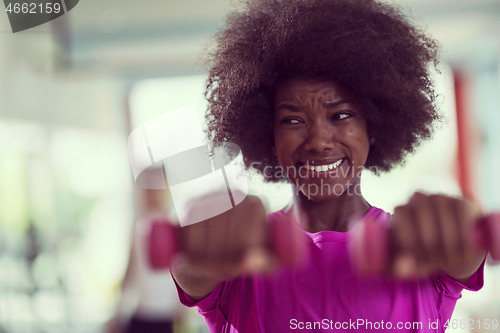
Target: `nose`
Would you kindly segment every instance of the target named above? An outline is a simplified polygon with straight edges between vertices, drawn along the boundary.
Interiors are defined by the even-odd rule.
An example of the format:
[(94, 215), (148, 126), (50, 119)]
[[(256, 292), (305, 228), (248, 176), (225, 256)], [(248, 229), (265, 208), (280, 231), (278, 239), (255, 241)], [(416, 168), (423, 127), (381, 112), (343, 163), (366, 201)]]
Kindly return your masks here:
[(324, 121), (318, 121), (311, 124), (307, 132), (307, 136), (304, 148), (309, 151), (319, 152), (327, 151), (333, 149), (334, 147), (333, 133), (331, 128)]

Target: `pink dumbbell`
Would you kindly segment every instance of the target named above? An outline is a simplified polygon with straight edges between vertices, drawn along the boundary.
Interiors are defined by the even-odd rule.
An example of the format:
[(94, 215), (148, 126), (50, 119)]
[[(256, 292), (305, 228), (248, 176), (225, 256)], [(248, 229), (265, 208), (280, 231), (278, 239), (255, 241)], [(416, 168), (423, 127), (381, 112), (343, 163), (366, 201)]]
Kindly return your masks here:
[[(388, 267), (390, 255), (390, 248), (389, 229), (385, 226), (374, 220), (368, 219), (363, 219), (355, 226), (350, 234), (349, 250), (356, 270), (361, 273), (370, 275), (383, 274)], [(492, 213), (481, 218), (472, 236), (477, 247), (488, 251), (494, 260), (500, 260), (500, 213)]]
[(147, 235), (147, 239), (146, 243), (147, 249), (146, 248), (150, 267), (155, 270), (159, 270), (167, 268), (171, 265), (172, 260), (178, 248), (178, 230), (170, 221), (165, 218), (154, 218), (151, 222), (149, 231)]
[[(151, 226), (148, 233), (146, 242), (148, 259), (150, 267), (154, 270), (158, 270), (167, 269), (171, 264), (174, 256), (182, 247), (179, 241), (180, 228), (175, 226), (167, 218), (154, 218), (150, 224)], [(270, 250), (274, 252), (284, 265), (293, 265), (303, 260), (304, 256), (303, 248), (305, 244), (300, 239), (303, 235), (299, 230), (297, 225), (294, 220), (284, 216), (273, 219), (268, 225), (270, 232)]]

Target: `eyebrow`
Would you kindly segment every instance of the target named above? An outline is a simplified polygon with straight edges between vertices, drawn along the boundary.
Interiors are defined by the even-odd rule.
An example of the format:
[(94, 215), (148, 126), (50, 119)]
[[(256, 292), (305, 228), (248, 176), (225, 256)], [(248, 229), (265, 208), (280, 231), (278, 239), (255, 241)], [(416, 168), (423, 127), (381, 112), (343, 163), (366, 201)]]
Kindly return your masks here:
[(332, 102), (327, 102), (323, 104), (325, 106), (329, 108), (334, 108), (344, 104), (348, 104), (353, 102), (352, 101), (347, 99), (343, 99), (338, 101)]
[(303, 108), (304, 107), (294, 105), (289, 103), (283, 102), (285, 103), (280, 103), (276, 108), (276, 110), (285, 109), (286, 109), (293, 112), (298, 112), (302, 110)]
[[(285, 102), (281, 103), (280, 103), (275, 110), (286, 109), (293, 112), (299, 112), (304, 109), (304, 106), (300, 106), (292, 104), (292, 103)], [(347, 99), (342, 99), (337, 101), (331, 102), (326, 102), (322, 105), (328, 108), (335, 108), (341, 105), (345, 104), (352, 103), (352, 101)]]

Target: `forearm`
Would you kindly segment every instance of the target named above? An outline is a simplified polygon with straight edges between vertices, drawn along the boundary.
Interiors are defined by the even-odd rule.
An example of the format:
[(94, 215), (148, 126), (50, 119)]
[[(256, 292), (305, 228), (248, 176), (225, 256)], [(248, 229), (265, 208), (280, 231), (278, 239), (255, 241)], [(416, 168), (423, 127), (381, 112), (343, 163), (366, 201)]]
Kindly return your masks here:
[(470, 254), (463, 263), (459, 265), (455, 264), (444, 265), (442, 268), (443, 271), (451, 277), (463, 284), (467, 283), (470, 278), (478, 269), (485, 259), (487, 252), (474, 249), (470, 251)]
[(199, 300), (207, 296), (212, 291), (213, 291), (222, 280), (211, 278), (192, 265), (186, 257), (179, 255), (174, 261), (170, 269), (173, 276), (179, 287), (191, 297), (195, 301)]

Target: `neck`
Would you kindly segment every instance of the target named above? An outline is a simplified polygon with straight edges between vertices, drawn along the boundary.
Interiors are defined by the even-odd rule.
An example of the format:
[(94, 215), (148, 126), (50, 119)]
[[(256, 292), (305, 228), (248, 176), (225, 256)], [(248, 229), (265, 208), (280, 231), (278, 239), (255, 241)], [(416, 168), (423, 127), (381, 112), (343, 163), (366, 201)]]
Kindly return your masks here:
[(354, 218), (363, 216), (369, 210), (371, 206), (364, 198), (361, 194), (353, 195), (345, 195), (323, 202), (316, 202), (309, 199), (299, 191), (295, 194), (291, 208), (293, 212), (303, 216), (306, 219), (301, 219), (301, 227), (308, 232), (316, 232), (328, 230), (332, 231), (345, 232), (351, 228), (350, 221)]

